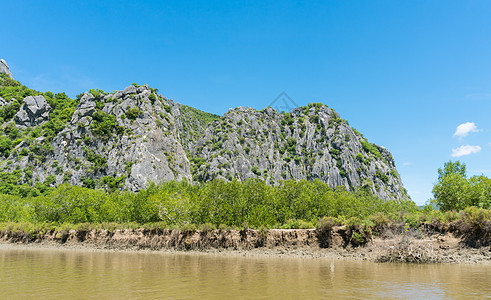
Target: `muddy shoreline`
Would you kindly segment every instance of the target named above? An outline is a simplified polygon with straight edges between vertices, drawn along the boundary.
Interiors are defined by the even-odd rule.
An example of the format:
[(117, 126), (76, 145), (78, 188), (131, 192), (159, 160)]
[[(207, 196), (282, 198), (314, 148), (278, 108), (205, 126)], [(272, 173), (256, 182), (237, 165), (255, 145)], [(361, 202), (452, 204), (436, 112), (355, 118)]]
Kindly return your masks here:
[(319, 258), (361, 260), (380, 262), (437, 263), (491, 264), (491, 246), (469, 247), (462, 238), (449, 232), (442, 234), (438, 233), (419, 235), (408, 233), (403, 234), (390, 232), (380, 236), (371, 238), (362, 245), (358, 245), (345, 237), (345, 229), (341, 226), (332, 229), (327, 236), (315, 229), (273, 229), (260, 231), (251, 229), (237, 230), (182, 231), (176, 230), (120, 229), (112, 231), (103, 229), (81, 230), (70, 230), (66, 232), (47, 232), (33, 236), (19, 232), (1, 232), (0, 243), (2, 247), (14, 247), (72, 249), (95, 251), (107, 251), (170, 252), (217, 255)]

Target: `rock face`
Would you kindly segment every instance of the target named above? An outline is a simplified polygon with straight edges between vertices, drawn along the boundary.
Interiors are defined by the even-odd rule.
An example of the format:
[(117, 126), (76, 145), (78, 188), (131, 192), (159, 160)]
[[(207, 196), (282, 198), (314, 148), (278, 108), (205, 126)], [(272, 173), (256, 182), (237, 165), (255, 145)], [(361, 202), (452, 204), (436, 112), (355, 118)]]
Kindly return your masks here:
[(8, 75), (11, 79), (14, 79), (10, 70), (9, 69), (8, 65), (4, 59), (0, 59), (0, 73), (4, 73)]
[[(220, 117), (168, 100), (147, 85), (137, 86), (132, 85), (121, 91), (106, 93), (99, 90), (92, 90), (79, 96), (72, 106), (62, 109), (52, 96), (26, 96), (14, 116), (16, 127), (27, 137), (10, 151), (4, 151), (3, 172), (23, 171), (20, 183), (35, 186), (37, 182), (53, 185), (65, 183), (110, 189), (125, 189), (136, 191), (146, 187), (152, 182), (157, 183), (170, 180), (202, 182), (218, 179), (229, 181), (259, 178), (274, 186), (282, 180), (319, 180), (334, 188), (341, 186), (348, 190), (363, 189), (369, 190), (383, 199), (399, 199), (408, 197), (396, 170), (394, 161), (389, 151), (382, 147), (370, 143), (332, 109), (320, 103), (294, 109), (291, 113), (280, 113), (271, 108), (266, 108), (260, 111), (250, 108), (240, 107), (230, 110)], [(13, 99), (1, 99), (0, 103), (7, 103)], [(9, 129), (3, 123), (4, 132), (13, 132)]]
[(407, 197), (390, 152), (384, 148), (369, 143), (332, 109), (320, 104), (315, 104), (307, 107), (297, 108), (290, 113), (280, 113), (270, 108), (259, 111), (249, 108), (240, 107), (229, 111), (220, 119), (210, 124), (200, 139), (192, 145), (191, 155), (198, 164), (193, 165), (193, 175), (196, 181), (207, 181), (215, 178), (244, 180), (250, 178), (260, 178), (273, 185), (281, 180), (313, 180), (317, 179), (327, 183), (332, 187), (343, 186), (349, 191), (361, 187), (370, 190), (383, 199), (391, 199)]
[(0, 98), (0, 107), (2, 107), (8, 105), (8, 102), (6, 101), (1, 97)]
[[(147, 186), (151, 182), (159, 182), (173, 180), (186, 180), (191, 181), (189, 162), (183, 149), (179, 142), (177, 133), (173, 123), (173, 117), (165, 109), (166, 104), (164, 100), (156, 104), (149, 100), (149, 95), (154, 94), (147, 85), (136, 88), (132, 86), (127, 88), (122, 92), (95, 96), (87, 92), (82, 96), (69, 124), (52, 141), (53, 153), (49, 160), (58, 162), (56, 167), (63, 166), (63, 174), (59, 174), (56, 178), (57, 184), (66, 181), (76, 185), (83, 184), (87, 185), (96, 184), (94, 180), (105, 180), (109, 183), (120, 180), (121, 186), (132, 191), (137, 191)], [(48, 167), (41, 176), (45, 177), (56, 171)]]
[(47, 121), (49, 117), (49, 111), (52, 109), (43, 96), (29, 96), (23, 99), (24, 103), (16, 114), (15, 119), (16, 124), (26, 127), (31, 127), (35, 126), (40, 125)]

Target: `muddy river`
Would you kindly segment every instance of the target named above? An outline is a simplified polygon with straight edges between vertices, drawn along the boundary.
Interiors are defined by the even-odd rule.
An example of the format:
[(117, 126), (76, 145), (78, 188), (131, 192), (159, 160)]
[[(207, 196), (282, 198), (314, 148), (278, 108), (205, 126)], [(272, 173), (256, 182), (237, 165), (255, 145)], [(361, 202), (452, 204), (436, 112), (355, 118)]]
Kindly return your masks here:
[(399, 298), (408, 299), (480, 299), (491, 298), (491, 266), (447, 264), (434, 265), (380, 264), (368, 262), (320, 259), (226, 256), (174, 253), (102, 252), (75, 250), (35, 249), (10, 247), (0, 249), (0, 299), (221, 299), (336, 299), (340, 298), (361, 299)]

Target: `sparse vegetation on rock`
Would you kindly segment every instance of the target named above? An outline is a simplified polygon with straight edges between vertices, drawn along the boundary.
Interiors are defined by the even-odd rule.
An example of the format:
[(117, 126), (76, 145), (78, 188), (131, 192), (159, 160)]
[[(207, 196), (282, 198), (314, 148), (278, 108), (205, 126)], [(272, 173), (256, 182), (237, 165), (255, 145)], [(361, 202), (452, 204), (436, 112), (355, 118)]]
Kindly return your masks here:
[[(108, 187), (109, 178), (119, 178), (118, 184), (109, 184), (113, 188), (138, 191), (147, 187), (150, 182), (158, 183), (171, 180), (185, 180), (191, 182), (206, 182), (218, 179), (226, 181), (258, 178), (274, 186), (285, 180), (319, 180), (334, 188), (340, 186), (351, 192), (361, 187), (382, 199), (408, 199), (396, 170), (392, 156), (387, 150), (368, 142), (332, 109), (320, 103), (313, 103), (289, 112), (280, 113), (268, 107), (260, 111), (242, 107), (232, 109), (220, 117), (168, 100), (146, 85), (133, 84), (123, 90), (110, 93), (94, 88), (72, 100), (64, 94), (42, 93), (29, 89), (5, 74), (0, 74), (0, 154), (3, 158), (0, 167), (5, 174), (12, 174), (17, 170), (31, 170), (32, 175), (19, 175), (17, 181), (0, 181), (0, 185), (9, 185), (5, 192), (37, 195), (49, 189), (37, 187), (51, 177), (49, 188), (65, 183), (101, 188)], [(56, 160), (57, 166), (51, 167)]]

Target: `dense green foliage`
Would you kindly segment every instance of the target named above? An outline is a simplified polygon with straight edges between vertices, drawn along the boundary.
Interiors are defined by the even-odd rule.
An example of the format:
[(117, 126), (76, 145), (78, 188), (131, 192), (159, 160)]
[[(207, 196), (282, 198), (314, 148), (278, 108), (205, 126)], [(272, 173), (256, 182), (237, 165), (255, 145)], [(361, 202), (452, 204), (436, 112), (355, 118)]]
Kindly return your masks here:
[(10, 101), (14, 98), (18, 100), (22, 100), (24, 98), (28, 96), (33, 96), (43, 94), (36, 91), (28, 88), (17, 81), (8, 77), (5, 73), (0, 73), (0, 86), (2, 87), (0, 90), (0, 96), (7, 101)]
[(470, 206), (475, 206), (488, 209), (491, 209), (491, 179), (484, 176), (474, 176), (470, 178), (467, 178), (466, 165), (458, 161), (456, 162), (450, 161), (444, 164), (444, 168), (438, 170), (438, 181), (432, 190), (435, 198), (435, 202), (443, 211), (454, 210), (461, 210)]
[(363, 218), (379, 213), (389, 216), (396, 216), (401, 212), (410, 212), (418, 210), (412, 201), (384, 201), (363, 192), (354, 193), (339, 189), (332, 190), (327, 184), (317, 181), (283, 181), (279, 186), (273, 187), (260, 180), (250, 180), (243, 182), (233, 181), (228, 183), (221, 181), (214, 181), (199, 185), (192, 185), (186, 182), (167, 182), (157, 186), (153, 185), (139, 193), (125, 192), (108, 192), (63, 184), (42, 197), (0, 195), (0, 222), (24, 222), (87, 223), (115, 222), (120, 223), (134, 222), (142, 224), (152, 222), (162, 222), (169, 225), (198, 224), (209, 223), (215, 225), (242, 226), (246, 224), (253, 227), (266, 226), (271, 227), (284, 225), (293, 220), (302, 220), (315, 224), (319, 218), (324, 216), (346, 218), (356, 217)]
[(77, 105), (77, 101), (71, 99), (64, 93), (59, 93), (55, 95), (50, 92), (46, 92), (44, 95), (52, 110), (50, 113), (50, 118), (42, 127), (44, 136), (51, 140), (60, 132), (66, 127), (66, 123), (70, 121)]
[(363, 140), (361, 141), (363, 149), (367, 152), (373, 154), (375, 157), (380, 158), (381, 156), (381, 155), (377, 147), (373, 144), (368, 142), (369, 141)]
[(0, 108), (0, 125), (12, 119), (22, 105), (22, 101), (25, 97), (39, 95), (43, 93), (30, 89), (16, 81), (10, 78), (4, 73), (0, 73), (0, 97), (4, 99), (5, 101), (10, 102), (9, 104)]
[[(26, 146), (31, 146), (31, 153), (19, 153), (22, 155), (31, 155), (41, 161), (52, 150), (50, 143), (55, 136), (66, 127), (66, 123), (70, 121), (77, 105), (77, 100), (72, 100), (64, 93), (53, 94), (52, 92), (48, 92), (42, 93), (28, 88), (17, 81), (9, 78), (4, 74), (0, 74), (0, 96), (9, 104), (0, 108), (0, 155), (7, 158), (11, 153), (14, 147), (22, 141), (26, 142)], [(28, 96), (35, 96), (42, 95), (51, 107), (48, 121), (41, 126), (34, 128), (20, 129), (16, 127), (14, 123), (9, 122), (21, 108), (23, 99)], [(41, 136), (46, 138), (40, 143), (33, 143), (33, 140)], [(0, 185), (4, 184), (0, 180)]]
[(182, 106), (181, 110), (185, 113), (192, 115), (202, 123), (205, 124), (211, 123), (213, 121), (220, 119), (220, 116), (210, 113), (205, 112), (189, 106), (183, 105)]
[(99, 109), (92, 115), (94, 122), (89, 126), (93, 134), (102, 139), (107, 139), (111, 136), (113, 132), (117, 127), (116, 122), (116, 118), (114, 115), (106, 113)]
[(129, 108), (126, 112), (125, 114), (127, 118), (131, 120), (135, 120), (140, 114), (141, 113), (139, 108), (135, 107), (133, 108)]

